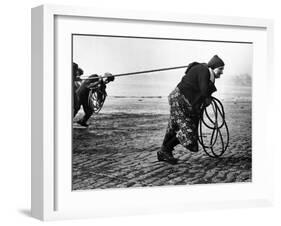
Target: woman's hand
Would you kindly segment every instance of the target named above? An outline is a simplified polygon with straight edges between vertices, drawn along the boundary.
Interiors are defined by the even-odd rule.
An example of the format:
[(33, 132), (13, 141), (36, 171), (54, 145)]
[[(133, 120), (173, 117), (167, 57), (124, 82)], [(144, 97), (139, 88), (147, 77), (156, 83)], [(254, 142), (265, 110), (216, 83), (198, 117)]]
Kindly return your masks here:
[(107, 73), (104, 73), (105, 78), (106, 76), (106, 80), (105, 80), (107, 83), (113, 81), (114, 81), (115, 77), (110, 73), (106, 72)]
[(204, 102), (204, 106), (207, 107), (211, 104), (212, 100), (212, 98), (211, 97), (207, 97)]

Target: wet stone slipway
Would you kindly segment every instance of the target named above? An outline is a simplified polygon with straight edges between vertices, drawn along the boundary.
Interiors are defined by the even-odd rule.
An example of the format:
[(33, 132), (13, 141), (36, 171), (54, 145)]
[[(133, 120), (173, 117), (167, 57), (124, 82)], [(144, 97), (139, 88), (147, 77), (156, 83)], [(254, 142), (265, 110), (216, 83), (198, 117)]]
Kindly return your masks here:
[(249, 103), (241, 104), (234, 106), (232, 104), (226, 105), (226, 111), (232, 112), (227, 116), (229, 117), (228, 124), (230, 135), (229, 147), (222, 157), (216, 159), (208, 156), (202, 149), (197, 153), (193, 153), (185, 149), (179, 145), (175, 148), (174, 154), (179, 160), (178, 165), (170, 165), (164, 162), (157, 162), (156, 152), (160, 149), (168, 119), (168, 115), (144, 114), (126, 114), (122, 113), (110, 114), (100, 114), (92, 116), (89, 128), (83, 128), (74, 124), (73, 129), (72, 174), (72, 178), (73, 190), (116, 188), (137, 187), (171, 185), (185, 185), (219, 183), (242, 182), (251, 182), (252, 175), (251, 116), (251, 109), (249, 109)]

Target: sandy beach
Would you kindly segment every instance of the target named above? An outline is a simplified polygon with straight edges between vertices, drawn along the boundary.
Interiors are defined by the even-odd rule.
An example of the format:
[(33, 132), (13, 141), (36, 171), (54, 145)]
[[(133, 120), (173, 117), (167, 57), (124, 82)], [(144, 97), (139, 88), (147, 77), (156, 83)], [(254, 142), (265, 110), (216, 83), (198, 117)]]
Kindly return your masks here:
[[(251, 123), (251, 102), (248, 100), (229, 100), (223, 102), (226, 114), (226, 119), (229, 129), (230, 137), (229, 146), (226, 152), (218, 159), (209, 157), (202, 149), (197, 153), (193, 153), (179, 145), (175, 149), (174, 153), (175, 157), (179, 158), (179, 163), (173, 166), (163, 162), (157, 162), (156, 153), (160, 148), (167, 124), (169, 116), (165, 99), (132, 98), (129, 100), (137, 105), (132, 108), (141, 107), (136, 111), (126, 109), (126, 112), (116, 109), (110, 113), (110, 109), (116, 107), (111, 100), (108, 100), (110, 108), (105, 107), (99, 114), (93, 115), (89, 122), (90, 126), (86, 128), (81, 127), (74, 123), (73, 126), (73, 149), (72, 168), (73, 190), (98, 189), (110, 188), (131, 187), (159, 186), (164, 185), (183, 185), (240, 182), (250, 182), (252, 177), (251, 171), (252, 166)], [(123, 99), (122, 102), (129, 101)], [(158, 103), (157, 107), (154, 103)], [(149, 105), (153, 110), (149, 109)]]

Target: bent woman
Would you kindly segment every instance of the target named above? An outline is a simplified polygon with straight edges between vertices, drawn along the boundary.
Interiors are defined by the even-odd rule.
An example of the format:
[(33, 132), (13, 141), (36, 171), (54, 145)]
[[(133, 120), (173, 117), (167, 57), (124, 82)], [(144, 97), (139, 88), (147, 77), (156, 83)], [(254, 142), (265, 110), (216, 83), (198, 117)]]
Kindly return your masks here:
[(172, 91), (168, 97), (170, 108), (170, 116), (166, 132), (161, 149), (157, 154), (158, 160), (167, 162), (171, 164), (175, 164), (179, 161), (173, 156), (173, 150), (176, 145), (180, 144), (187, 149), (193, 152), (198, 152), (197, 132), (201, 108), (207, 106), (211, 103), (211, 94), (217, 90), (214, 84), (216, 79), (220, 77), (224, 69), (224, 61), (216, 55), (206, 64), (194, 62), (189, 65), (182, 79), (174, 90)]

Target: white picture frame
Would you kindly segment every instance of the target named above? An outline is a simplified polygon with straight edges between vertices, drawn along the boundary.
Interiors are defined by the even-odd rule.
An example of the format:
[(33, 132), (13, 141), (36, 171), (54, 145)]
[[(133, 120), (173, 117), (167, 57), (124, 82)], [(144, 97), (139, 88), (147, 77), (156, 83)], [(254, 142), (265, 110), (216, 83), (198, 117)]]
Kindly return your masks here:
[[(273, 178), (269, 176), (273, 171), (273, 150), (268, 147), (268, 139), (261, 139), (262, 135), (267, 132), (266, 120), (268, 116), (263, 103), (268, 106), (272, 104), (268, 97), (272, 91), (273, 77), (273, 21), (263, 19), (173, 14), (106, 10), (78, 7), (50, 5), (44, 5), (32, 9), (32, 187), (31, 213), (33, 217), (43, 220), (50, 220), (93, 217), (180, 211), (215, 208), (249, 207), (271, 205), (273, 201)], [(62, 159), (69, 161), (69, 156), (71, 152), (70, 146), (60, 144), (69, 142), (57, 140), (57, 128), (70, 129), (70, 124), (65, 123), (60, 125), (58, 108), (57, 95), (62, 85), (57, 76), (57, 61), (56, 56), (60, 50), (55, 40), (58, 32), (68, 35), (76, 25), (86, 24), (83, 29), (87, 30), (87, 21), (93, 21), (98, 24), (105, 20), (113, 22), (125, 21), (127, 24), (142, 23), (155, 26), (175, 25), (186, 26), (191, 25), (195, 27), (217, 27), (223, 31), (231, 28), (236, 29), (241, 39), (250, 41), (254, 43), (254, 52), (263, 53), (254, 56), (253, 109), (253, 182), (245, 184), (229, 184), (198, 186), (190, 186), (187, 190), (185, 186), (148, 188), (128, 189), (114, 189), (98, 191), (76, 192), (71, 192), (69, 165), (64, 166)], [(217, 39), (232, 40), (237, 38), (233, 33), (224, 32), (213, 34), (210, 39)], [(62, 18), (71, 18), (73, 26), (66, 26), (68, 22), (57, 24), (56, 20)], [(163, 195), (172, 198), (161, 199)], [(262, 87), (266, 92), (258, 92)], [(71, 62), (68, 54), (66, 58)], [(65, 50), (69, 55), (70, 50)]]

